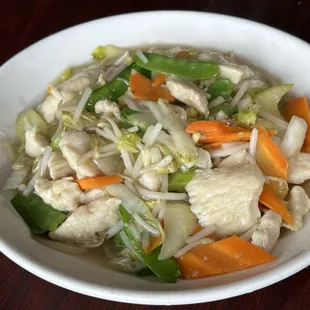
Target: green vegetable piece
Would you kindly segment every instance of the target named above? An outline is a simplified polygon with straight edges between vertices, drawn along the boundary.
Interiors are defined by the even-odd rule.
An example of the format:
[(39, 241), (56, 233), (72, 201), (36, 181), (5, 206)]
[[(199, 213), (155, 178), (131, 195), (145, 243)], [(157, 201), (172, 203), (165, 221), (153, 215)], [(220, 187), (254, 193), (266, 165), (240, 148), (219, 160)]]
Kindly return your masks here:
[(32, 233), (37, 234), (43, 233), (54, 230), (66, 220), (67, 215), (59, 211), (44, 203), (40, 197), (33, 193), (27, 196), (25, 196), (19, 193), (10, 201), (15, 209), (27, 224), (30, 229)]
[(209, 117), (215, 117), (216, 115), (219, 111), (223, 111), (228, 117), (230, 117), (237, 112), (238, 112), (237, 108), (233, 107), (228, 103), (223, 103), (211, 109), (210, 109), (209, 113), (210, 111)]
[(132, 221), (132, 217), (121, 204), (119, 209), (122, 221), (124, 226), (124, 230), (135, 249), (137, 253), (144, 262), (152, 271), (155, 274), (160, 278), (167, 282), (175, 283), (180, 275), (180, 271), (177, 263), (175, 259), (171, 258), (162, 260), (157, 260), (161, 249), (161, 246), (155, 249), (151, 254), (147, 255), (143, 252), (143, 249), (140, 241), (135, 240), (133, 235), (130, 230), (129, 225)]
[[(36, 126), (37, 131), (45, 135), (49, 135), (49, 127), (35, 110), (31, 109), (26, 109), (26, 110), (20, 113), (17, 118), (16, 123), (16, 132), (19, 139), (21, 145), (24, 146), (25, 144), (25, 134), (26, 130), (30, 129), (34, 126)], [(30, 124), (31, 128), (27, 128)]]
[(149, 53), (144, 53), (144, 55), (148, 60), (145, 64), (138, 56), (134, 56), (134, 62), (139, 65), (139, 66), (152, 71), (165, 73), (186, 78), (195, 79), (210, 79), (214, 78), (219, 75), (219, 67), (217, 63), (213, 62), (184, 59), (174, 57), (170, 57), (162, 55)]
[(128, 81), (132, 70), (136, 70), (147, 77), (150, 77), (150, 72), (140, 67), (135, 64), (132, 64), (123, 71), (122, 71), (118, 77), (107, 84), (93, 91), (86, 104), (86, 109), (91, 112), (95, 112), (95, 105), (99, 100), (106, 99), (113, 101), (117, 101), (119, 97), (125, 94), (128, 89), (128, 84), (124, 81)]
[(124, 148), (130, 152), (132, 153), (136, 153), (138, 152), (137, 148), (137, 144), (141, 142), (141, 139), (136, 133), (128, 132), (122, 136), (117, 144), (117, 149), (120, 150), (123, 148)]
[(67, 67), (63, 72), (61, 78), (62, 82), (66, 81), (67, 80), (72, 76), (72, 72), (70, 68)]
[(174, 173), (169, 175), (168, 187), (168, 191), (177, 191), (184, 190), (185, 186), (191, 181), (195, 174), (195, 167), (191, 168), (188, 171), (184, 172), (182, 170), (178, 170), (178, 171)]
[(245, 110), (244, 110), (234, 115), (235, 120), (236, 120), (238, 125), (244, 127), (250, 127), (250, 126), (255, 124), (257, 117), (256, 113), (252, 112), (248, 112)]
[(282, 117), (279, 111), (279, 103), (282, 97), (289, 91), (290, 91), (293, 86), (293, 84), (280, 84), (282, 85), (277, 85), (269, 88), (262, 92), (261, 92), (254, 97), (254, 104), (258, 105), (258, 107), (262, 110), (267, 112), (277, 117)]
[(154, 274), (151, 269), (147, 268), (144, 268), (142, 269), (138, 271), (137, 270), (137, 275), (141, 277), (150, 276), (154, 276)]
[(132, 126), (137, 126), (140, 130), (145, 131), (146, 131), (147, 127), (151, 125), (155, 125), (157, 122), (155, 118), (152, 113), (140, 112), (129, 109), (124, 109), (126, 110), (121, 111), (120, 116), (123, 121), (127, 124), (131, 125)]
[(93, 50), (92, 55), (95, 60), (101, 60), (107, 58), (111, 58), (120, 56), (121, 54), (125, 52), (126, 51), (122, 49), (113, 45), (107, 45), (103, 46), (99, 45)]
[(223, 98), (227, 100), (230, 97), (234, 88), (234, 86), (232, 82), (228, 79), (219, 79), (217, 80), (209, 86), (208, 91), (207, 91), (211, 96), (210, 100), (212, 100), (220, 96), (225, 97)]

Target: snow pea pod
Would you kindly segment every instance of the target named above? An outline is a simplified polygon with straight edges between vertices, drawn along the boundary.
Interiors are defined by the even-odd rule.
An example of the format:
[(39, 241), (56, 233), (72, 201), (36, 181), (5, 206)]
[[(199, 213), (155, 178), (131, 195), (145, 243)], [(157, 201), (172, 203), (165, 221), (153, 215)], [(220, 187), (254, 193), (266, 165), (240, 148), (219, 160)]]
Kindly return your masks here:
[(171, 258), (162, 260), (157, 260), (162, 246), (157, 247), (151, 254), (144, 254), (141, 242), (136, 240), (131, 232), (129, 225), (133, 220), (131, 215), (126, 210), (121, 204), (119, 210), (123, 223), (125, 232), (137, 253), (144, 262), (152, 272), (160, 278), (167, 282), (175, 283), (180, 275), (180, 271), (177, 263), (175, 259)]
[(144, 55), (147, 59), (147, 62), (144, 62), (137, 56), (134, 57), (134, 62), (141, 67), (153, 71), (157, 72), (161, 72), (181, 77), (193, 79), (211, 79), (216, 77), (219, 73), (219, 68), (218, 64), (214, 62), (193, 60), (187, 59), (183, 59), (174, 57), (170, 57), (151, 53), (144, 53)]
[(20, 193), (18, 193), (12, 200), (11, 202), (13, 206), (26, 223), (33, 234), (41, 234), (50, 231), (54, 230), (66, 220), (67, 215), (63, 213), (44, 203), (40, 197), (33, 193), (27, 196), (25, 196)]
[(181, 170), (178, 170), (177, 172), (170, 174), (169, 175), (168, 187), (168, 191), (180, 191), (184, 190), (185, 186), (191, 181), (195, 174), (195, 168), (190, 168), (189, 170), (185, 172)]
[(113, 101), (117, 101), (119, 97), (125, 94), (128, 89), (128, 84), (125, 82), (129, 80), (129, 78), (132, 70), (135, 70), (148, 77), (150, 77), (150, 72), (140, 67), (133, 63), (133, 64), (128, 67), (119, 74), (119, 76), (107, 84), (93, 91), (88, 100), (86, 104), (86, 109), (91, 112), (95, 112), (95, 104), (100, 100), (107, 99)]
[(219, 96), (221, 96), (225, 98), (223, 99), (228, 99), (231, 95), (234, 88), (234, 86), (232, 82), (228, 79), (218, 79), (210, 85), (207, 92), (211, 95), (210, 101)]

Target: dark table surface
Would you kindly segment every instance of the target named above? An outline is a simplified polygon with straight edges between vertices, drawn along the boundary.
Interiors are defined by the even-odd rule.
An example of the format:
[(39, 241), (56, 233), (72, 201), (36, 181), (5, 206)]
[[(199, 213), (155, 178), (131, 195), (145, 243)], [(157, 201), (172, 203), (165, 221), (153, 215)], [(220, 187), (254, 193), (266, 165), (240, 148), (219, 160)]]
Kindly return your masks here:
[[(214, 12), (237, 16), (261, 22), (281, 29), (310, 42), (310, 0), (192, 0), (184, 2), (173, 0), (168, 1), (164, 0), (150, 1), (143, 0), (119, 1), (95, 0), (87, 1), (83, 0), (12, 0), (6, 1), (0, 0), (0, 65), (15, 54), (38, 40), (67, 27), (91, 20), (121, 13), (150, 10), (175, 9)], [(164, 307), (130, 305), (101, 300), (74, 293), (49, 283), (27, 272), (8, 259), (0, 253), (0, 309), (7, 310), (17, 309), (22, 310), (31, 310), (42, 309), (46, 310), (97, 309), (164, 309)], [(285, 280), (261, 290), (245, 295), (216, 302), (186, 306), (170, 307), (170, 309), (247, 309), (255, 310), (272, 309), (310, 309), (310, 269), (308, 268)]]

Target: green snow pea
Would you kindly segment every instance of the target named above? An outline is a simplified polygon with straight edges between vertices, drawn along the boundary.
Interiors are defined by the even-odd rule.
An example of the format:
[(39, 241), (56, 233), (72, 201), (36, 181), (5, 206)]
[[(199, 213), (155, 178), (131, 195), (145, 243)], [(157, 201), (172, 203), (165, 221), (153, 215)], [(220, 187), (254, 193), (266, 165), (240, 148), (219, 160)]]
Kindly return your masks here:
[(175, 259), (171, 258), (162, 260), (157, 260), (162, 246), (157, 247), (152, 253), (148, 255), (144, 253), (141, 242), (136, 240), (130, 230), (129, 224), (132, 222), (132, 217), (121, 204), (119, 209), (121, 217), (123, 223), (125, 232), (137, 253), (144, 262), (152, 272), (160, 278), (167, 282), (175, 283), (180, 275), (179, 267)]
[(86, 109), (91, 112), (95, 112), (95, 105), (99, 100), (106, 99), (113, 101), (117, 101), (119, 97), (125, 94), (128, 89), (127, 81), (129, 80), (130, 74), (133, 69), (150, 78), (150, 72), (140, 67), (135, 64), (132, 64), (119, 74), (119, 76), (107, 84), (93, 91), (88, 100), (86, 104)]
[(152, 71), (165, 73), (186, 78), (195, 79), (211, 79), (216, 77), (219, 73), (219, 68), (218, 64), (214, 62), (183, 59), (174, 57), (170, 57), (162, 55), (149, 53), (144, 53), (144, 56), (149, 60), (145, 63), (137, 56), (134, 57), (134, 62), (141, 67)]
[(44, 203), (40, 197), (33, 193), (27, 196), (25, 196), (19, 193), (10, 201), (15, 209), (27, 224), (32, 233), (37, 234), (41, 234), (50, 231), (54, 230), (66, 220), (67, 215), (63, 213)]
[(169, 173), (168, 187), (168, 191), (177, 191), (184, 190), (185, 186), (191, 181), (195, 174), (195, 168), (190, 168), (188, 171), (184, 172), (182, 170), (178, 170), (177, 172), (170, 174)]
[(234, 88), (234, 86), (232, 82), (228, 79), (219, 79), (217, 80), (209, 86), (208, 91), (207, 91), (211, 96), (210, 100), (212, 100), (217, 97), (220, 96), (225, 97), (223, 98), (227, 100), (230, 97)]

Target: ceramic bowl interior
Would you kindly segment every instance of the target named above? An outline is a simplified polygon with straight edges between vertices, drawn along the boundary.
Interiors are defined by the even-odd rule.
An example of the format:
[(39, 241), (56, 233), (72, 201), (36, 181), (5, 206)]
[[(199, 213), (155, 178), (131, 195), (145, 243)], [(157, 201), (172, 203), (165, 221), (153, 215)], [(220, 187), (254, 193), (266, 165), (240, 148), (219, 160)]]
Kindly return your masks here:
[[(90, 60), (91, 51), (99, 44), (112, 44), (125, 47), (144, 45), (177, 45), (212, 48), (224, 51), (234, 50), (236, 55), (288, 83), (295, 83), (294, 90), (296, 95), (310, 97), (310, 46), (304, 42), (285, 33), (263, 25), (241, 19), (219, 15), (193, 12), (163, 11), (122, 15), (94, 21), (74, 27), (51, 36), (28, 48), (14, 57), (0, 68), (0, 128), (2, 133), (13, 135), (15, 119), (18, 113), (27, 107), (37, 105), (46, 93), (46, 85), (62, 72), (65, 67), (82, 64)], [(155, 304), (159, 305), (186, 304), (216, 300), (251, 292), (281, 280), (297, 272), (310, 264), (310, 254), (309, 249), (310, 222), (308, 218), (303, 228), (294, 234), (288, 232), (283, 235), (272, 253), (278, 258), (276, 262), (255, 268), (231, 274), (189, 281), (180, 280), (175, 284), (167, 284), (153, 278), (142, 278), (113, 271), (97, 263), (84, 259), (80, 256), (74, 257), (43, 246), (32, 239), (26, 226), (9, 203), (8, 194), (3, 194), (1, 198), (0, 215), (0, 250), (13, 261), (32, 273), (55, 284), (77, 292), (105, 299), (141, 304)], [(9, 172), (9, 160), (3, 151), (0, 157), (1, 189)]]

